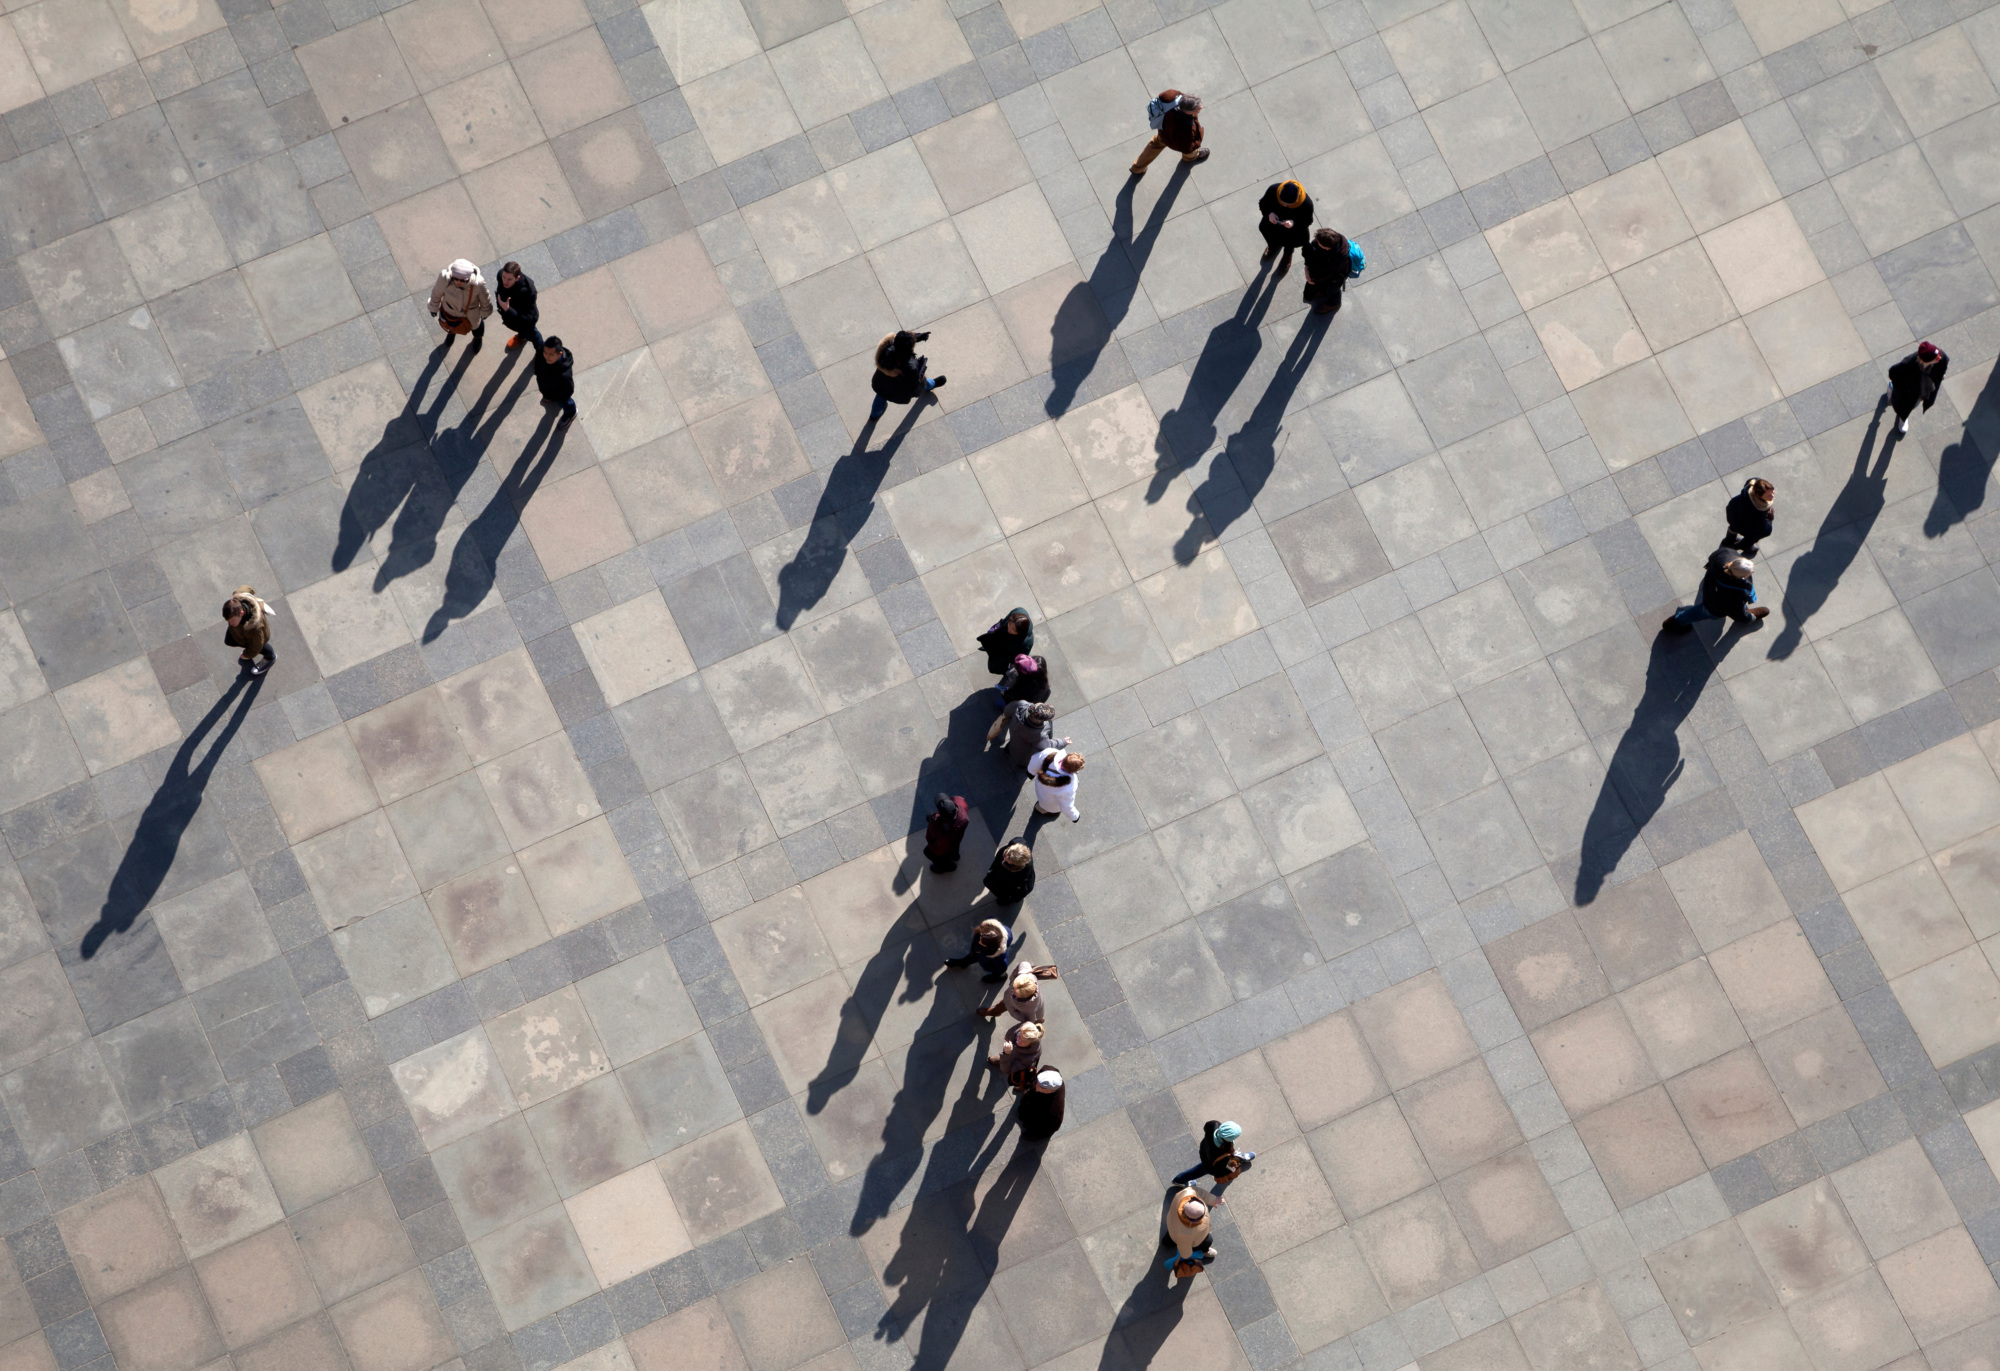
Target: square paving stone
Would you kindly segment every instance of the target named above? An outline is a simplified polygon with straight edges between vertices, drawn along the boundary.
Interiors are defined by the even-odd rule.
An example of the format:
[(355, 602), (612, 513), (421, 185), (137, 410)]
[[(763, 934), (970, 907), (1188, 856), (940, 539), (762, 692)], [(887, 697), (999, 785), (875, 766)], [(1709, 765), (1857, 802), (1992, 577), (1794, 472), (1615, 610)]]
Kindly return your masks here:
[(569, 1219), (560, 1207), (553, 1207), (479, 1240), (473, 1247), (504, 1326), (516, 1331), (594, 1292), (597, 1284)]
[(514, 1111), (512, 1092), (483, 1030), (475, 1029), (396, 1062), (393, 1069), (397, 1084), (410, 1108), (418, 1132), (431, 1147), (439, 1147), (464, 1136)]
[(200, 1027), (193, 1003), (184, 1001), (117, 1026), (99, 1039), (100, 1053), (132, 1119), (154, 1118), (176, 1104), (203, 1097), (224, 1084), (222, 1073)]
[(222, 1339), (231, 1348), (245, 1347), (319, 1310), (323, 1305), (288, 1227), (275, 1225), (263, 1232), (205, 1258), (196, 1268)]
[(260, 1156), (286, 1212), (296, 1213), (368, 1179), (376, 1170), (344, 1098), (336, 1092), (262, 1125), (252, 1133)]
[(43, 1166), (67, 1152), (83, 1147), (125, 1126), (128, 1117), (94, 1042), (82, 1042), (32, 1063), (0, 1079), (0, 1098), (5, 1098), (10, 1114), (21, 1117), (17, 1129), (30, 1162)]
[(19, 157), (0, 168), (0, 229), (16, 255), (52, 244), (99, 221), (103, 217), (68, 143), (60, 142)]
[(198, 1259), (264, 1229), (284, 1217), (282, 1207), (248, 1134), (238, 1134), (164, 1167), (156, 1175), (163, 1198), (190, 1257)]
[(605, 1076), (596, 1079), (530, 1109), (525, 1116), (557, 1192), (566, 1198), (632, 1169), (646, 1160), (651, 1151), (618, 1077)]
[(448, 1356), (456, 1347), (430, 1287), (420, 1272), (411, 1271), (359, 1295), (330, 1311), (353, 1366), (381, 1367), (386, 1371), (410, 1371)]
[(198, 183), (285, 148), (282, 135), (249, 71), (240, 71), (164, 101), (162, 106)]
[(56, 1222), (85, 1289), (93, 1302), (100, 1304), (148, 1283), (186, 1260), (175, 1228), (152, 1179), (143, 1175), (64, 1210)]
[(438, 1174), (467, 1238), (474, 1240), (556, 1203), (556, 1193), (526, 1121), (512, 1116), (440, 1150), (435, 1157)]
[(106, 1304), (99, 1317), (107, 1342), (121, 1362), (146, 1371), (177, 1371), (202, 1365), (224, 1352), (225, 1344), (215, 1326), (193, 1269), (183, 1268)]

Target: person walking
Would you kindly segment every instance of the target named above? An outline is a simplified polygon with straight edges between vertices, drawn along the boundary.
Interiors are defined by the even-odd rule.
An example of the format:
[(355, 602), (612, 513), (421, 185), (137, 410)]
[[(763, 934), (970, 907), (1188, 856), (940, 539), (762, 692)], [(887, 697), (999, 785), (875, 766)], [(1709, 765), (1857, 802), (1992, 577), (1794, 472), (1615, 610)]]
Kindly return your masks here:
[(469, 334), (473, 337), (467, 353), (476, 352), (482, 346), (485, 321), (493, 312), (493, 304), (485, 281), (475, 263), (459, 258), (442, 270), (430, 292), (428, 310), (450, 336)]
[(1076, 805), (1078, 775), (1086, 763), (1082, 754), (1052, 747), (1037, 755), (1029, 770), (1035, 781), (1036, 814), (1052, 817), (1064, 813), (1074, 822), (1081, 820)]
[[(1026, 843), (1016, 840), (1005, 845), (997, 852), (982, 884), (1002, 906), (1017, 904), (1033, 891), (1036, 879), (1031, 850)], [(984, 979), (997, 982), (1001, 976), (993, 975)]]
[(1286, 180), (1269, 186), (1257, 203), (1261, 216), (1259, 227), (1267, 246), (1260, 260), (1265, 263), (1282, 250), (1282, 255), (1273, 279), (1282, 278), (1289, 271), (1294, 250), (1310, 243), (1314, 211), (1311, 199), (1297, 180)]
[(1003, 1014), (1010, 1014), (1019, 1022), (1044, 1023), (1046, 1015), (1046, 1002), (1039, 994), (1038, 981), (1059, 978), (1059, 969), (1056, 965), (1034, 966), (1024, 959), (1018, 965), (1000, 1001), (994, 1005), (975, 1011), (978, 1017), (997, 1019)]
[(1746, 558), (1755, 558), (1761, 541), (1771, 535), (1774, 525), (1774, 483), (1761, 478), (1749, 478), (1739, 493), (1727, 502), (1725, 512), (1728, 530), (1721, 543), (1722, 548), (1737, 552)]
[(915, 345), (928, 339), (932, 334), (899, 330), (884, 337), (878, 345), (871, 385), (875, 397), (868, 420), (872, 424), (884, 415), (890, 403), (903, 405), (946, 384), (946, 376), (926, 379), (924, 375), (928, 359), (915, 353)]
[(536, 383), (545, 404), (561, 403), (563, 410), (559, 423), (565, 426), (576, 418), (577, 410), (574, 394), (573, 356), (558, 337), (551, 336), (543, 340), (533, 367)]
[(1212, 1196), (1217, 1203), (1226, 1203), (1221, 1192), (1250, 1165), (1256, 1154), (1236, 1147), (1243, 1133), (1240, 1125), (1233, 1121), (1210, 1121), (1205, 1122), (1199, 1149), (1200, 1162), (1172, 1178), (1175, 1185), (1186, 1185), (1203, 1175), (1213, 1177)]
[(248, 585), (240, 585), (222, 605), (222, 616), (226, 625), (224, 643), (240, 649), (239, 664), (253, 678), (266, 674), (275, 663), (276, 653), (271, 643), (270, 620), (275, 611)]
[(1039, 1069), (1044, 1028), (1040, 1022), (1029, 1021), (1017, 1023), (1008, 1030), (1003, 1040), (1005, 1050), (988, 1058), (989, 1066), (1018, 1090), (1023, 1089), (1028, 1081)]
[(1748, 558), (1724, 548), (1719, 548), (1710, 554), (1695, 604), (1681, 608), (1663, 622), (1662, 629), (1668, 631), (1689, 631), (1695, 623), (1710, 619), (1729, 618), (1740, 624), (1753, 626), (1770, 614), (1768, 607), (1755, 604), (1754, 563)]
[(1920, 405), (1927, 412), (1932, 406), (1948, 369), (1949, 356), (1927, 339), (1919, 343), (1917, 350), (1889, 368), (1888, 377), (1890, 382), (1889, 399), (1898, 420), (1895, 432), (1900, 435), (1907, 435), (1910, 415)]
[[(987, 973), (982, 978), (983, 983), (998, 983), (1006, 977), (1007, 955), (1018, 942), (1004, 923), (994, 918), (986, 918), (976, 925), (972, 931), (967, 952), (960, 957), (947, 959), (943, 965), (953, 969), (964, 969), (976, 961)], [(990, 887), (991, 873), (987, 880)]]
[[(1000, 697), (1002, 708), (1014, 702), (1044, 703), (1049, 699), (1052, 689), (1045, 657), (1023, 653), (1016, 656), (1001, 681), (995, 688)], [(998, 737), (998, 729), (989, 730), (989, 740)]]
[(1344, 283), (1361, 269), (1356, 263), (1359, 252), (1344, 235), (1330, 228), (1318, 228), (1300, 255), (1306, 280), (1302, 301), (1313, 306), (1315, 316), (1336, 313), (1343, 303)]
[(1170, 148), (1180, 153), (1182, 163), (1191, 166), (1205, 162), (1211, 155), (1201, 146), (1205, 133), (1199, 120), (1202, 103), (1200, 96), (1171, 89), (1161, 91), (1149, 105), (1149, 121), (1155, 132), (1129, 169), (1130, 176), (1143, 177), (1150, 164), (1165, 150)]
[(986, 654), (988, 670), (993, 676), (1004, 676), (1017, 656), (1031, 652), (1035, 641), (1032, 620), (1024, 607), (1016, 607), (974, 641)]
[(934, 810), (927, 819), (924, 855), (931, 860), (931, 869), (935, 874), (955, 871), (959, 862), (961, 843), (970, 821), (966, 798), (940, 792), (935, 798)]
[(1058, 1131), (1063, 1121), (1066, 1099), (1066, 1085), (1059, 1071), (1053, 1066), (1043, 1066), (1034, 1077), (1033, 1089), (1020, 1096), (1017, 1112), (1023, 1142), (1043, 1142)]
[(1198, 1263), (1204, 1267), (1219, 1254), (1213, 1243), (1208, 1205), (1192, 1187), (1183, 1187), (1170, 1197), (1161, 1246), (1175, 1249), (1177, 1255), (1168, 1257), (1163, 1264), (1171, 1271), (1182, 1263)]
[[(1009, 761), (1018, 770), (1025, 771), (1036, 753), (1058, 744), (1052, 734), (1053, 706), (1047, 703), (1017, 700), (1010, 703), (989, 733), (989, 741), (1005, 731), (1005, 747)], [(1060, 745), (1067, 746), (1071, 740), (1067, 737), (1060, 740)]]
[(519, 348), (525, 339), (531, 340), (538, 352), (543, 340), (538, 328), (539, 315), (535, 282), (524, 274), (518, 262), (509, 261), (501, 267), (498, 277), (498, 289), (493, 295), (502, 324), (512, 330), (513, 336), (506, 345), (508, 352)]

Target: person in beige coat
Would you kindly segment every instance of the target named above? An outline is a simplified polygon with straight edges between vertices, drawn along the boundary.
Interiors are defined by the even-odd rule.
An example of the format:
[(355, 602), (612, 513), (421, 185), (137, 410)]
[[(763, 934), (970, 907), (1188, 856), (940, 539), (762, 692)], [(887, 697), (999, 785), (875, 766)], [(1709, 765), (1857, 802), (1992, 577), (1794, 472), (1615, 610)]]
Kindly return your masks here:
[(1217, 1253), (1211, 1238), (1211, 1225), (1208, 1206), (1193, 1187), (1181, 1187), (1170, 1199), (1161, 1246), (1175, 1248), (1176, 1255), (1168, 1257), (1164, 1264), (1170, 1270), (1179, 1261), (1197, 1261), (1206, 1264), (1214, 1260)]
[(255, 678), (266, 674), (275, 662), (276, 654), (270, 642), (271, 607), (248, 585), (240, 585), (222, 606), (222, 614), (226, 624), (225, 643), (240, 649), (239, 663)]
[(476, 264), (466, 259), (458, 259), (442, 270), (430, 293), (428, 311), (449, 334), (471, 333), (472, 339), (468, 352), (475, 352), (482, 346), (485, 320), (494, 312), (488, 287)]

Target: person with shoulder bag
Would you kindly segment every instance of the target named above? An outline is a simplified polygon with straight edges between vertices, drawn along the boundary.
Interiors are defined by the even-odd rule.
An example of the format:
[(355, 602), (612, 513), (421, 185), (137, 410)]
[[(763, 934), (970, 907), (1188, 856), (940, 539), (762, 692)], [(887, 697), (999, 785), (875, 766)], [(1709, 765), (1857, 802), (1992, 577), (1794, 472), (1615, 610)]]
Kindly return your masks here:
[(882, 338), (875, 353), (875, 370), (871, 379), (871, 387), (875, 396), (869, 416), (870, 424), (883, 417), (889, 404), (907, 405), (919, 397), (946, 384), (948, 378), (942, 375), (931, 379), (925, 378), (928, 357), (915, 354), (915, 345), (928, 339), (931, 335), (928, 331), (920, 333), (899, 330)]
[(1365, 268), (1365, 258), (1346, 236), (1330, 228), (1321, 227), (1300, 254), (1306, 278), (1303, 301), (1312, 305), (1315, 316), (1336, 313), (1342, 305), (1345, 282)]
[(1170, 148), (1180, 153), (1183, 165), (1197, 165), (1209, 159), (1209, 151), (1201, 147), (1204, 131), (1198, 117), (1203, 104), (1200, 96), (1168, 88), (1148, 104), (1149, 122), (1155, 133), (1128, 170), (1133, 177), (1142, 177), (1151, 163), (1165, 150)]
[(466, 259), (458, 259), (442, 270), (430, 293), (428, 310), (449, 336), (471, 334), (472, 341), (467, 353), (476, 352), (483, 344), (484, 323), (494, 309), (487, 285), (476, 264)]

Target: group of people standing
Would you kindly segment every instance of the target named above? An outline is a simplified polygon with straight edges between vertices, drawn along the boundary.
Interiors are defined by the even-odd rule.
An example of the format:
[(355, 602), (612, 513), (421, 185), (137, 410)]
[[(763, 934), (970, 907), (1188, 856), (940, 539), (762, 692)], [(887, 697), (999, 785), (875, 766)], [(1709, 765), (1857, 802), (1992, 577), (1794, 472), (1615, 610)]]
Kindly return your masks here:
[(428, 310), (445, 331), (447, 348), (453, 335), (469, 335), (468, 356), (482, 348), (485, 324), (497, 307), (502, 323), (515, 334), (505, 346), (510, 352), (531, 341), (533, 348), (533, 373), (544, 403), (562, 406), (559, 424), (566, 425), (575, 419), (573, 356), (557, 336), (544, 337), (539, 330), (539, 310), (535, 284), (514, 260), (503, 264), (498, 275), (498, 290), (491, 292), (477, 264), (460, 258), (442, 269), (430, 292)]

